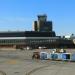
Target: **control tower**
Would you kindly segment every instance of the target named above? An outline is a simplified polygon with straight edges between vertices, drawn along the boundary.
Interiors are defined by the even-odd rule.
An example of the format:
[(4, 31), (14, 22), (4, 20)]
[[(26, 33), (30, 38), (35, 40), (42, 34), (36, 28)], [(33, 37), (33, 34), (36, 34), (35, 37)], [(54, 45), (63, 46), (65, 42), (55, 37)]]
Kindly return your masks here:
[(37, 18), (38, 16), (38, 21), (41, 21), (46, 22), (47, 20), (47, 16), (45, 15), (38, 15)]
[(33, 29), (34, 31), (43, 32), (47, 32), (52, 31), (52, 21), (47, 21), (47, 15), (38, 15), (37, 18), (38, 16), (38, 20), (36, 21), (34, 21)]

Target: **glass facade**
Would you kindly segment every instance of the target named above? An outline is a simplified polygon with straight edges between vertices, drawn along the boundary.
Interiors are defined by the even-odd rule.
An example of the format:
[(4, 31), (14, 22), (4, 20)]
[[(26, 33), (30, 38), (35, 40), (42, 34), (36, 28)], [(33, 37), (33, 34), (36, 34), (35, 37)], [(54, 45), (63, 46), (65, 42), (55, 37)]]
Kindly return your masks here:
[(12, 39), (6, 40), (8, 39), (2, 39), (4, 40), (0, 40), (0, 44), (25, 44), (25, 39)]

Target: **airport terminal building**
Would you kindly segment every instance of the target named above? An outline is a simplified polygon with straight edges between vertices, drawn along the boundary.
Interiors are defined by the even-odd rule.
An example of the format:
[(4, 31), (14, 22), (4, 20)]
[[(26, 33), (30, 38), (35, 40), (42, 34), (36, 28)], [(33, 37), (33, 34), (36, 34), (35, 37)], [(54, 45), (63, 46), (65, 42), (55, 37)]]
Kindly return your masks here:
[(6, 32), (0, 32), (0, 49), (5, 48), (6, 49), (10, 48), (8, 49), (23, 49), (28, 47), (33, 48), (45, 47), (46, 48), (75, 48), (75, 46), (72, 39), (67, 39), (59, 37), (61, 36), (56, 36), (55, 30), (54, 32), (52, 26), (52, 21), (47, 21), (47, 16), (45, 15), (41, 15), (43, 16), (39, 15), (38, 17), (38, 21), (34, 21), (33, 30), (34, 31), (16, 31), (10, 32), (12, 31)]

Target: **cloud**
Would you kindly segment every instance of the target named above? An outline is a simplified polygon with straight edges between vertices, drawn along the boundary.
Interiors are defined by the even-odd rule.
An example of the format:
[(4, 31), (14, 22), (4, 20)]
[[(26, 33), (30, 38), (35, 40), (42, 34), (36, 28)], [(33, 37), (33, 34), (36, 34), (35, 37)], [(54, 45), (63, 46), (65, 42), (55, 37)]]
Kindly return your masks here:
[(0, 18), (0, 23), (12, 23), (16, 22), (14, 23), (19, 22), (30, 22), (32, 20), (29, 18), (18, 17), (14, 17), (12, 18), (8, 17), (6, 18)]
[(0, 29), (1, 31), (6, 30), (31, 30), (32, 25), (32, 21), (31, 18), (18, 17), (11, 17), (13, 18), (9, 17), (5, 17), (7, 18), (0, 18)]

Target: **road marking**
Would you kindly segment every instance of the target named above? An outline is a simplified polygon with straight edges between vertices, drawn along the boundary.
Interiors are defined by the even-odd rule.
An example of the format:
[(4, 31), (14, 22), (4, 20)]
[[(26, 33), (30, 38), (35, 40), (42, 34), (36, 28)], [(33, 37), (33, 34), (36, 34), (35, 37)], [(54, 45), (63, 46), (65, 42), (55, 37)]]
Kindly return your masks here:
[(17, 60), (13, 60), (15, 59), (11, 60), (13, 59), (6, 61), (7, 64), (16, 64), (20, 62)]

